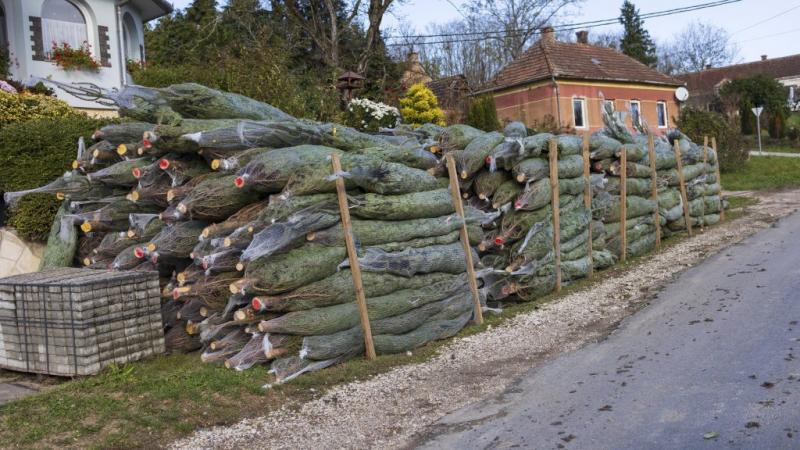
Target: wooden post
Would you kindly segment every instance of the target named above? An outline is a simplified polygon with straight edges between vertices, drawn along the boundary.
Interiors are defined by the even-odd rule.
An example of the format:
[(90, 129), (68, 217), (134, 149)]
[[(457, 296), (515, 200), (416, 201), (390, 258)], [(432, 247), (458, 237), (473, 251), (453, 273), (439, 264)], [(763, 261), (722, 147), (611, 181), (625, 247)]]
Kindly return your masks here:
[[(360, 267), (353, 237), (349, 209), (344, 181), (341, 176), (337, 176), (335, 181), (337, 192), (338, 202), (340, 211), (348, 256), (360, 319), (361, 326), (364, 336), (367, 360), (374, 360), (376, 356), (363, 286), (362, 281)], [(333, 172), (335, 174), (341, 173), (342, 169), (339, 155), (332, 152), (331, 157)]]
[(711, 136), (711, 145), (715, 155), (716, 159), (715, 172), (716, 180), (720, 187), (719, 197), (720, 201), (720, 219), (725, 220), (724, 200), (722, 192), (722, 186), (720, 172), (720, 157), (717, 148), (716, 140), (715, 136)]
[(589, 211), (590, 219), (588, 230), (587, 255), (589, 262), (588, 278), (592, 279), (594, 270), (593, 257), (593, 239), (591, 223), (592, 199), (592, 192), (590, 168), (589, 139), (589, 135), (587, 132), (583, 137), (582, 155), (583, 161), (583, 173), (585, 182), (584, 197), (584, 206)]
[(692, 230), (688, 199), (683, 171), (683, 166), (681, 158), (681, 153), (679, 143), (680, 143), (679, 139), (676, 139), (673, 146), (676, 159), (677, 169), (681, 198), (683, 204), (684, 218), (688, 236), (693, 236)]
[(446, 158), (452, 200), (456, 211), (462, 220), (462, 225), (459, 232), (462, 245), (465, 255), (469, 285), (473, 297), (474, 311), (474, 323), (478, 325), (483, 324), (483, 319), (480, 300), (472, 255), (472, 250), (470, 245), (458, 180), (457, 172), (454, 159), (452, 153), (447, 153)]
[(561, 257), (560, 234), (560, 214), (558, 172), (558, 159), (557, 138), (551, 138), (549, 142), (549, 165), (550, 185), (552, 193), (551, 199), (552, 203), (553, 246), (555, 262), (555, 273), (556, 277), (555, 292), (561, 291)]
[[(707, 150), (708, 146), (708, 136), (704, 136), (703, 149), (703, 175), (707, 174), (706, 173), (708, 156)], [(705, 217), (705, 186), (703, 192), (701, 208), (701, 216), (699, 222), (699, 226), (702, 233), (704, 231)]]
[(627, 150), (623, 147), (620, 154), (620, 236), (620, 262), (625, 262), (627, 257)]
[(656, 157), (653, 138), (652, 134), (648, 134), (648, 151), (651, 174), (651, 199), (656, 202), (656, 211), (654, 215), (655, 227), (655, 235), (656, 249), (660, 249), (661, 245), (661, 240), (660, 209), (658, 206), (658, 189), (657, 180)]

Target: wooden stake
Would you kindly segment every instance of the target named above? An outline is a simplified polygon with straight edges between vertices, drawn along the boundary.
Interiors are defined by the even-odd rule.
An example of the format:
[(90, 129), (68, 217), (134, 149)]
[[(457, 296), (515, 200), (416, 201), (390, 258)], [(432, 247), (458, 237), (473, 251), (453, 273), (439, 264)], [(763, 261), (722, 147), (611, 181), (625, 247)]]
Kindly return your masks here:
[(654, 140), (652, 134), (648, 134), (648, 152), (650, 164), (651, 176), (651, 199), (656, 202), (657, 207), (654, 215), (655, 227), (656, 249), (660, 249), (661, 245), (661, 235), (660, 214), (658, 206), (658, 191), (657, 180), (656, 157), (654, 145)]
[[(703, 149), (703, 175), (707, 174), (706, 173), (707, 163), (708, 154), (707, 156), (708, 140), (708, 136), (704, 136)], [(704, 189), (701, 205), (701, 216), (699, 221), (700, 231), (702, 232), (704, 231), (705, 213), (705, 189)]]
[(627, 150), (623, 147), (620, 154), (620, 262), (625, 262), (627, 253)]
[[(356, 297), (356, 301), (359, 311), (361, 325), (364, 337), (367, 359), (372, 360), (376, 358), (373, 340), (361, 275), (360, 267), (352, 233), (352, 229), (344, 181), (341, 176), (337, 176), (335, 181), (337, 192), (338, 202), (340, 211), (348, 256)], [(342, 169), (339, 155), (332, 152), (331, 157), (333, 172), (335, 174), (341, 173)]]
[(725, 220), (724, 200), (722, 192), (722, 186), (720, 174), (720, 157), (717, 148), (716, 140), (715, 136), (711, 136), (711, 145), (716, 157), (715, 174), (717, 182), (720, 187), (719, 199), (720, 197), (720, 219)]
[(676, 159), (677, 169), (681, 198), (683, 204), (684, 218), (688, 236), (693, 236), (692, 230), (688, 199), (683, 171), (683, 166), (681, 158), (681, 153), (679, 143), (679, 139), (676, 139), (673, 146)]
[(478, 325), (483, 324), (483, 319), (480, 300), (472, 255), (472, 250), (470, 245), (463, 206), (460, 194), (460, 191), (455, 163), (452, 153), (447, 153), (446, 160), (450, 185), (451, 196), (456, 211), (462, 220), (462, 225), (459, 232), (461, 241), (465, 256), (468, 278), (471, 292), (473, 297), (474, 311), (474, 323)]
[(592, 278), (594, 273), (593, 254), (593, 239), (591, 223), (592, 199), (592, 192), (590, 168), (589, 139), (589, 134), (585, 133), (583, 136), (582, 155), (583, 161), (583, 174), (585, 182), (584, 197), (584, 205), (590, 214), (590, 221), (588, 229), (587, 255), (589, 262), (588, 278)]
[(553, 235), (553, 248), (555, 260), (555, 270), (556, 278), (555, 291), (560, 292), (562, 283), (561, 264), (560, 227), (560, 214), (558, 172), (557, 145), (558, 143), (557, 138), (551, 138), (549, 142), (549, 151), (550, 185), (552, 193), (552, 213)]

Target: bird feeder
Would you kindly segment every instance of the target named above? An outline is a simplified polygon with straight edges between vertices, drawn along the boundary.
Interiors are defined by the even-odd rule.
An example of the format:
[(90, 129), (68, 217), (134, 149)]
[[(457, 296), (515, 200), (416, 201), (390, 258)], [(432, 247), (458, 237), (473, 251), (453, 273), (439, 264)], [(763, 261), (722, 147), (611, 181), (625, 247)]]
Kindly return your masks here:
[(362, 89), (365, 77), (352, 71), (347, 71), (338, 77), (336, 86), (342, 93), (343, 99), (346, 101), (350, 101), (353, 97), (353, 90)]

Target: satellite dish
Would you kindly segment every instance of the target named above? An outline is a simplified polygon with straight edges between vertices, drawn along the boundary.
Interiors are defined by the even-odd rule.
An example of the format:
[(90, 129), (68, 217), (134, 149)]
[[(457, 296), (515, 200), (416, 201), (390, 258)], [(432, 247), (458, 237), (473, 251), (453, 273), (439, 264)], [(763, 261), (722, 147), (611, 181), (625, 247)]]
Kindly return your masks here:
[(682, 87), (678, 87), (675, 91), (675, 96), (678, 101), (685, 102), (689, 97), (689, 92), (686, 88), (681, 86)]

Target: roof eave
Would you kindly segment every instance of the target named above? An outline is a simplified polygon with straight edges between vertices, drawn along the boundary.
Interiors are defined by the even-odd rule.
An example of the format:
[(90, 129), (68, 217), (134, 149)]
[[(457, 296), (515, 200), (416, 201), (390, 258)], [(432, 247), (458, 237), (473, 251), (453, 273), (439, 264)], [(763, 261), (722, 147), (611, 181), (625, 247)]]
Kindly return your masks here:
[[(174, 8), (172, 4), (165, 0), (133, 0), (126, 2), (118, 2), (121, 4), (130, 3), (134, 5), (139, 11), (143, 22), (147, 22), (167, 15), (173, 12)], [(146, 7), (146, 5), (150, 6), (152, 7)]]

